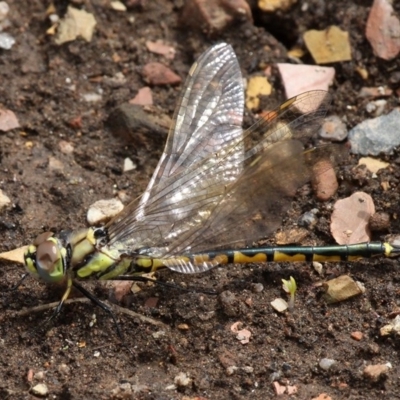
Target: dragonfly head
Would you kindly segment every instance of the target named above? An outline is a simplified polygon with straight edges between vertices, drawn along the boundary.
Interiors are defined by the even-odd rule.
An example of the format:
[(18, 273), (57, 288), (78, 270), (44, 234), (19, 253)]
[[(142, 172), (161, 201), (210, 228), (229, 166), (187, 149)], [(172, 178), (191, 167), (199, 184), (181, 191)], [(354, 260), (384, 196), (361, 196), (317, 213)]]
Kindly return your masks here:
[(32, 245), (30, 245), (24, 255), (25, 266), (29, 273), (30, 273), (37, 278), (40, 278), (50, 283), (59, 282), (65, 278), (66, 268), (66, 259), (67, 251), (62, 245), (59, 239), (55, 238), (52, 232), (46, 232), (41, 234), (37, 237)]

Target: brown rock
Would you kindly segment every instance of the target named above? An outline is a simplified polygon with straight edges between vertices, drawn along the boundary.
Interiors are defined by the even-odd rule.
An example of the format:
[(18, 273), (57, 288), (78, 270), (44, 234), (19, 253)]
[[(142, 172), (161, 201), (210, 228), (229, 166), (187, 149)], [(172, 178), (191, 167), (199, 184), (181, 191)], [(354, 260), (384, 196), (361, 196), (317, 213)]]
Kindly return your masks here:
[(143, 68), (142, 72), (143, 78), (146, 82), (152, 85), (173, 85), (181, 83), (181, 78), (176, 74), (169, 68), (163, 64), (156, 62), (152, 62), (147, 64)]
[(350, 298), (363, 293), (363, 289), (359, 283), (353, 280), (350, 276), (342, 275), (337, 278), (327, 281), (323, 283), (323, 287), (325, 291), (324, 295), (324, 299), (329, 303), (334, 303), (346, 300)]
[(379, 212), (374, 214), (371, 218), (369, 222), (369, 225), (372, 231), (384, 231), (389, 229), (390, 225), (390, 217), (388, 213), (383, 212)]
[(215, 32), (219, 32), (223, 30), (232, 23), (237, 20), (247, 20), (252, 21), (252, 16), (249, 4), (244, 0), (186, 0), (182, 15), (182, 21), (184, 23), (192, 28), (196, 28), (211, 34)]
[(322, 201), (326, 201), (330, 199), (336, 192), (338, 188), (338, 183), (335, 171), (332, 165), (329, 160), (322, 160), (313, 165), (313, 179), (312, 184), (318, 200)]
[(363, 336), (363, 333), (359, 331), (355, 331), (351, 333), (351, 337), (355, 340), (358, 341), (362, 340)]

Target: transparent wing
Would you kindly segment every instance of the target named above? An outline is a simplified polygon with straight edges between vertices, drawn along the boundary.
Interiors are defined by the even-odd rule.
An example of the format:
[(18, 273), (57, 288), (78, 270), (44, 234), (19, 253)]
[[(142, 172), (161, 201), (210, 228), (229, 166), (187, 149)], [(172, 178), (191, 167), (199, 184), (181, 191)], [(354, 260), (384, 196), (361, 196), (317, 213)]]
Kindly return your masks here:
[[(149, 184), (141, 199), (132, 203), (114, 220), (109, 225), (110, 244), (125, 249), (135, 249), (152, 248), (152, 254), (164, 255), (167, 251), (167, 244), (192, 228), (194, 219), (200, 224), (207, 219), (210, 212), (220, 201), (222, 188), (236, 180), (242, 170), (244, 151), (242, 136), (242, 124), (244, 105), (243, 83), (239, 65), (231, 46), (223, 43), (212, 47), (204, 53), (191, 68), (177, 107), (164, 152)], [(206, 169), (213, 171), (206, 181), (202, 180)], [(235, 152), (226, 153), (231, 146), (235, 146)]]
[(176, 255), (199, 253), (231, 244), (246, 244), (266, 236), (280, 224), (282, 216), (298, 188), (311, 177), (310, 166), (327, 155), (321, 149), (305, 150), (304, 146), (316, 131), (330, 104), (330, 96), (324, 91), (307, 92), (289, 100), (243, 133), (241, 127), (243, 108), (243, 88), (239, 66), (231, 47), (225, 44), (220, 44), (205, 52), (192, 68), (179, 102), (164, 154), (142, 199), (131, 204), (108, 225), (109, 245), (128, 253), (137, 253), (156, 258), (162, 257), (166, 265), (175, 270), (189, 273), (206, 271), (219, 263), (218, 257), (210, 260), (205, 257), (203, 262), (175, 258)]
[[(206, 256), (203, 262), (199, 262), (198, 256), (196, 262), (173, 257), (180, 254), (196, 254), (232, 245), (246, 246), (256, 240), (267, 236), (281, 224), (283, 213), (286, 212), (298, 188), (311, 179), (316, 162), (330, 160), (334, 156), (342, 155), (343, 146), (336, 149), (332, 145), (306, 149), (305, 145), (317, 130), (330, 104), (330, 96), (324, 91), (312, 91), (300, 95), (288, 101), (244, 132), (244, 140), (264, 131), (263, 139), (244, 153), (244, 168), (237, 180), (227, 187), (220, 201), (206, 221), (169, 244), (169, 252), (164, 255), (164, 264), (174, 270), (186, 273), (203, 272), (217, 265), (222, 261), (217, 257), (211, 260)], [(208, 170), (209, 176), (213, 172)]]

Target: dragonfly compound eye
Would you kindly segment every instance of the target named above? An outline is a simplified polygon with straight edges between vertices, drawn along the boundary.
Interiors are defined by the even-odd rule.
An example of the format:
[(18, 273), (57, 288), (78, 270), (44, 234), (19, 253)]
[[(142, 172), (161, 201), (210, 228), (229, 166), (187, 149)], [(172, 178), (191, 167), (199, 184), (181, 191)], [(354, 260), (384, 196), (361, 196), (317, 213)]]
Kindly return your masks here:
[(65, 256), (66, 252), (64, 248), (60, 245), (58, 240), (53, 237), (49, 237), (43, 241), (37, 246), (36, 251), (36, 267), (37, 273), (39, 277), (48, 282), (59, 282), (64, 278), (65, 274)]

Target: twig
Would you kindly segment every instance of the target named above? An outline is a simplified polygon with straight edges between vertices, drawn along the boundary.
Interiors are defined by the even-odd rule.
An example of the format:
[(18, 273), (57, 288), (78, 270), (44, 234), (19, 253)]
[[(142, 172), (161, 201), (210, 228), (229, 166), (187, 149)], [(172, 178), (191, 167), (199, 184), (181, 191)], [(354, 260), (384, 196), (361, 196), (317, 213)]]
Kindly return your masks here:
[[(6, 313), (9, 317), (14, 318), (29, 316), (30, 314), (44, 311), (52, 309), (58, 306), (59, 302), (54, 302), (45, 304), (18, 311), (6, 311)], [(127, 315), (131, 317), (140, 319), (142, 322), (151, 324), (157, 326), (167, 327), (163, 322), (155, 320), (151, 318), (135, 312), (126, 308), (113, 304), (108, 303), (110, 307), (116, 311)], [(82, 303), (89, 303), (92, 301), (87, 298), (72, 298), (74, 299), (69, 299), (63, 304)]]

